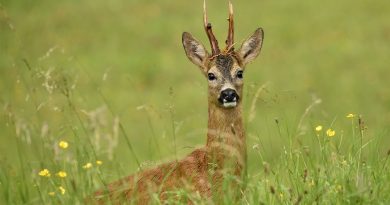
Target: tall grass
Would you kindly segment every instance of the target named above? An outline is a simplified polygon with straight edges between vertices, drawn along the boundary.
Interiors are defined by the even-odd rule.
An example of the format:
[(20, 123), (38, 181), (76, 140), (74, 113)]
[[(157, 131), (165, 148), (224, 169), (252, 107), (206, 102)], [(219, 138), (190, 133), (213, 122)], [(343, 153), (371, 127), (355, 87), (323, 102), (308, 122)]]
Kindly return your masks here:
[[(130, 2), (118, 1), (38, 1), (33, 4), (16, 0), (0, 2), (0, 103), (1, 107), (0, 130), (0, 204), (83, 204), (86, 197), (106, 184), (129, 174), (152, 167), (162, 162), (180, 158), (205, 142), (207, 118), (207, 87), (202, 77), (186, 59), (180, 44), (181, 31), (190, 31), (203, 42), (207, 42), (201, 26), (201, 1), (197, 10), (180, 1)], [(390, 203), (389, 140), (389, 108), (390, 96), (387, 90), (389, 41), (388, 22), (390, 4), (386, 2), (344, 1), (332, 1), (325, 4), (319, 1), (305, 2), (261, 2), (255, 1), (235, 2), (237, 37), (238, 42), (258, 26), (263, 26), (266, 33), (264, 46), (260, 59), (247, 67), (245, 79), (245, 123), (248, 142), (248, 179), (241, 203), (246, 204), (384, 204)], [(210, 19), (214, 23), (219, 39), (224, 34), (226, 10), (216, 1), (210, 1)], [(199, 204), (208, 204), (190, 193), (179, 191), (171, 194), (191, 198)], [(225, 194), (224, 203), (230, 205), (232, 194)], [(335, 136), (329, 136), (328, 128), (335, 132)], [(154, 203), (159, 204), (156, 195)]]
[[(134, 168), (145, 169), (155, 164), (142, 163), (134, 150), (132, 142), (134, 138), (130, 138), (121, 120), (109, 104), (109, 100), (96, 88), (88, 95), (98, 95), (101, 99), (102, 105), (93, 110), (86, 110), (80, 105), (88, 100), (77, 101), (77, 95), (76, 76), (83, 75), (70, 75), (68, 70), (36, 68), (25, 61), (25, 70), (20, 72), (19, 92), (26, 97), (17, 110), (12, 103), (3, 103), (6, 127), (13, 141), (8, 141), (12, 155), (2, 159), (0, 177), (2, 203), (10, 204), (83, 204), (86, 197), (109, 182), (131, 173), (114, 160), (123, 157), (127, 158)], [(247, 204), (277, 204), (281, 203), (296, 204), (324, 203), (329, 204), (359, 203), (363, 204), (372, 203), (377, 204), (386, 203), (390, 200), (389, 191), (389, 171), (388, 160), (390, 153), (383, 152), (380, 144), (385, 140), (379, 135), (369, 135), (363, 117), (355, 113), (330, 120), (314, 118), (310, 118), (316, 108), (322, 101), (315, 98), (295, 123), (281, 118), (274, 119), (274, 124), (268, 128), (274, 131), (280, 143), (281, 153), (277, 159), (273, 159), (264, 149), (264, 139), (256, 131), (248, 133), (250, 154), (248, 180), (242, 203)], [(256, 122), (254, 114), (258, 108), (259, 100), (265, 100), (267, 95), (272, 93), (267, 85), (246, 89), (247, 102), (250, 108), (246, 115), (248, 128)], [(178, 132), (178, 122), (174, 115), (175, 107), (169, 102), (164, 113), (172, 115), (165, 118), (172, 125), (166, 129), (171, 130), (169, 134), (174, 137)], [(152, 146), (161, 146), (157, 139), (157, 135), (155, 130), (150, 138)], [(116, 152), (119, 140), (125, 143), (123, 154)], [(149, 128), (153, 130), (152, 116), (146, 113)], [(176, 147), (175, 138), (169, 138), (166, 145)], [(192, 196), (184, 192), (172, 192), (174, 196)], [(230, 195), (226, 194), (224, 204), (232, 203)], [(55, 119), (51, 115), (59, 115)], [(156, 197), (154, 203), (159, 203)]]

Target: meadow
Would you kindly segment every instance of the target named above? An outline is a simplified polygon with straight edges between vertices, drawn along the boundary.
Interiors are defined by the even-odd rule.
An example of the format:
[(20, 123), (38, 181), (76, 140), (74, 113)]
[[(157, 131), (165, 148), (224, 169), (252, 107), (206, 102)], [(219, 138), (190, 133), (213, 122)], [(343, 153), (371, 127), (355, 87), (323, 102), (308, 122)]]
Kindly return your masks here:
[[(113, 0), (109, 1), (93, 0), (26, 1), (20, 0), (0, 0), (0, 204), (83, 204), (83, 199), (108, 182), (167, 161), (180, 158), (205, 143), (207, 123), (207, 83), (197, 68), (188, 61), (181, 44), (182, 31), (189, 31), (209, 48), (202, 24), (202, 1), (195, 2), (159, 0)], [(259, 26), (265, 30), (264, 46), (259, 58), (246, 68), (244, 106), (248, 153), (248, 180), (241, 204), (390, 204), (390, 94), (389, 90), (390, 40), (390, 2), (357, 0), (267, 1), (233, 1), (235, 10), (236, 42), (240, 43)], [(227, 31), (227, 1), (208, 0), (209, 17), (217, 37), (222, 43)], [(232, 203), (227, 193), (224, 204)]]

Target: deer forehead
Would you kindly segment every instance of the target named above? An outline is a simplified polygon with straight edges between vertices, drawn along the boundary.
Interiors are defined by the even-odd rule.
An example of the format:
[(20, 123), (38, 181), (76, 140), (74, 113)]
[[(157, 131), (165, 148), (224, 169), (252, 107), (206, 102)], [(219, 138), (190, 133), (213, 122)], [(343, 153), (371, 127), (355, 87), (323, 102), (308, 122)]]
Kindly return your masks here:
[(226, 79), (231, 79), (240, 68), (240, 67), (237, 60), (232, 56), (230, 55), (217, 55), (219, 56), (215, 57), (214, 61), (211, 62), (210, 66), (209, 73), (213, 73)]

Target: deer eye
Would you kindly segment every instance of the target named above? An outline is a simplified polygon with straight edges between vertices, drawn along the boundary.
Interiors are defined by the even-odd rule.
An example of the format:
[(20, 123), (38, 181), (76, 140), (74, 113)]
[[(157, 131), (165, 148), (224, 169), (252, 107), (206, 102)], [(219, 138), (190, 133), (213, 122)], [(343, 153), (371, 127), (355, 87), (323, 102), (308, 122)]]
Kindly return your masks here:
[(236, 75), (238, 79), (239, 78), (242, 79), (243, 77), (243, 71), (241, 70), (239, 71), (238, 71)]
[(211, 81), (216, 80), (216, 76), (212, 73), (208, 73), (208, 79)]

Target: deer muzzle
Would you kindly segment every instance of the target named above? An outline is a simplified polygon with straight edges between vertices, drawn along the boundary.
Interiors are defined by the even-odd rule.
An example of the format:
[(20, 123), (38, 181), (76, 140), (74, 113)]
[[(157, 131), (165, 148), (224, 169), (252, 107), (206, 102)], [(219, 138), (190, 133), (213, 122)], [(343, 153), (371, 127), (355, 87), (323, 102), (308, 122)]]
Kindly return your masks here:
[(219, 102), (223, 107), (228, 108), (232, 108), (237, 106), (239, 99), (239, 97), (237, 93), (234, 89), (228, 88), (229, 89), (222, 90), (218, 99)]

